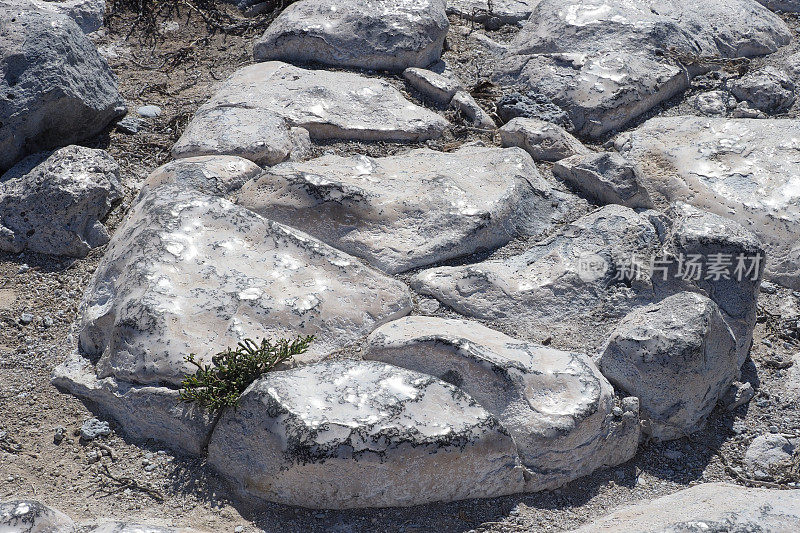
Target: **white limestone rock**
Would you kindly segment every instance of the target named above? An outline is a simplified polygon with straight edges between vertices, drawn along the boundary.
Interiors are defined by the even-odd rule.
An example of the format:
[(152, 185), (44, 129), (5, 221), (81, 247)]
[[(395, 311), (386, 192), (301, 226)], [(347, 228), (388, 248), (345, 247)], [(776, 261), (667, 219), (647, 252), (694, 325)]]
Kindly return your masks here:
[(767, 434), (755, 438), (748, 447), (745, 453), (744, 464), (750, 474), (756, 479), (763, 480), (772, 479), (776, 469), (781, 466), (788, 467), (795, 451), (795, 445), (781, 435), (775, 434)]
[(16, 500), (12, 501), (0, 502), (0, 532), (7, 533), (15, 533), (19, 532), (30, 533), (72, 533), (75, 529), (75, 525), (71, 519), (61, 512), (37, 501), (29, 500)]
[(25, 250), (46, 254), (85, 257), (91, 249), (106, 244), (111, 237), (102, 222), (114, 204), (122, 198), (124, 190), (118, 179), (119, 167), (113, 158), (105, 151), (76, 146), (69, 146), (58, 150), (32, 155), (21, 161), (0, 177), (0, 250), (17, 254)]
[(800, 212), (800, 120), (759, 120), (692, 117), (679, 116), (651, 119), (637, 129), (619, 136), (614, 143), (622, 155), (639, 166), (652, 199), (660, 206), (677, 200), (687, 202), (699, 208), (736, 221), (757, 235), (764, 245), (767, 255), (766, 278), (792, 288), (800, 289)]
[(500, 322), (516, 336), (528, 340), (555, 337), (570, 349), (590, 353), (600, 347), (613, 325), (632, 309), (652, 301), (653, 289), (648, 277), (628, 283), (613, 279), (630, 264), (631, 256), (646, 257), (659, 251), (661, 244), (656, 230), (646, 217), (622, 206), (609, 205), (579, 219), (552, 236), (535, 244), (522, 254), (503, 259), (492, 259), (471, 265), (432, 268), (418, 273), (412, 280), (412, 286), (423, 294), (432, 296), (463, 315)]
[(466, 146), (450, 154), (421, 148), (402, 155), (377, 158), (363, 156), (343, 157), (330, 155), (302, 163), (284, 163), (271, 168), (244, 186), (237, 196), (239, 204), (276, 221), (292, 226), (352, 255), (360, 257), (381, 270), (394, 273), (503, 245), (519, 234), (542, 234), (547, 232), (567, 214), (575, 203), (570, 195), (556, 191), (541, 177), (529, 156), (521, 150)]
[(458, 91), (463, 90), (463, 86), (457, 79), (425, 69), (412, 67), (404, 70), (402, 75), (408, 84), (428, 98), (440, 105), (448, 105)]
[(716, 90), (702, 93), (692, 97), (688, 101), (701, 115), (712, 116), (723, 116), (727, 114), (728, 109), (729, 95), (724, 91)]
[(592, 137), (596, 137), (623, 126), (632, 119), (689, 87), (689, 78), (683, 70), (673, 65), (663, 63), (644, 53), (614, 50), (610, 51), (519, 55), (511, 53), (498, 63), (494, 73), (494, 80), (502, 85), (517, 86), (524, 90), (544, 95), (554, 104), (565, 111), (577, 134)]
[(485, 23), (491, 19), (495, 19), (496, 23), (503, 24), (518, 24), (530, 17), (533, 9), (539, 0), (447, 0), (447, 14), (455, 14), (470, 20)]
[(600, 204), (618, 204), (633, 208), (652, 208), (653, 204), (646, 190), (643, 186), (639, 170), (617, 153), (611, 152), (599, 152), (601, 153), (578, 154), (556, 162), (552, 168), (553, 174), (571, 185)]
[(499, 129), (503, 147), (519, 147), (528, 152), (535, 161), (546, 161), (553, 162), (576, 155), (592, 153), (581, 142), (558, 125), (538, 119), (518, 117), (511, 120)]
[(5, 171), (25, 155), (77, 142), (94, 136), (126, 111), (117, 88), (117, 80), (105, 61), (74, 21), (65, 16), (27, 1), (13, 0), (0, 0), (0, 172)]
[(365, 359), (379, 361), (435, 376), (462, 389), (497, 418), (513, 437), (523, 464), (530, 470), (525, 490), (536, 491), (555, 488), (604, 466), (612, 466), (628, 460), (636, 453), (639, 439), (638, 409), (626, 411), (619, 419), (612, 414), (614, 406), (613, 389), (586, 355), (562, 351), (518, 340), (471, 321), (413, 316), (382, 325), (369, 336)]
[(184, 158), (169, 162), (154, 170), (147, 178), (142, 186), (142, 194), (147, 190), (166, 184), (175, 184), (183, 188), (193, 188), (205, 194), (224, 197), (238, 191), (244, 183), (261, 173), (263, 169), (251, 161), (240, 157), (219, 155), (221, 156), (203, 156)]
[(477, 128), (488, 130), (496, 129), (496, 125), (492, 119), (488, 114), (477, 102), (470, 93), (464, 90), (461, 90), (456, 92), (451, 101), (450, 105), (459, 111)]
[(683, 292), (630, 312), (614, 329), (599, 359), (598, 365), (603, 375), (617, 387), (639, 398), (643, 417), (650, 421), (645, 430), (656, 440), (669, 440), (686, 436), (702, 428), (709, 414), (738, 374), (736, 342), (717, 305), (707, 297), (695, 293)]
[(177, 385), (192, 368), (184, 359), (187, 354), (196, 353), (199, 360), (210, 364), (211, 356), (246, 338), (292, 338), (298, 335), (316, 335), (316, 340), (304, 360), (314, 360), (356, 341), (382, 323), (405, 315), (412, 306), (406, 286), (364, 266), (357, 260), (298, 231), (266, 219), (227, 201), (168, 184), (148, 191), (133, 208), (111, 242), (82, 300), (77, 326), (82, 354), (97, 362), (97, 377), (144, 385), (165, 384)]
[(408, 67), (425, 67), (439, 59), (449, 26), (445, 10), (445, 0), (372, 0), (366, 3), (360, 0), (300, 0), (289, 5), (277, 16), (254, 46), (255, 61), (315, 62), (340, 67), (354, 67), (368, 69), (401, 71)]
[(752, 107), (767, 114), (773, 114), (787, 111), (796, 101), (795, 84), (786, 72), (770, 66), (767, 66), (756, 71), (750, 72), (743, 77), (731, 83), (731, 93), (740, 100), (746, 101)]
[(498, 496), (522, 491), (524, 482), (513, 440), (496, 419), (458, 388), (426, 375), (377, 362), (342, 360), (307, 365), (296, 369), (265, 374), (245, 391), (236, 409), (224, 412), (209, 443), (209, 464), (233, 482), (242, 494), (274, 502), (312, 508), (396, 507), (480, 497)]
[(362, 76), (353, 73), (303, 69), (279, 62), (266, 62), (247, 66), (238, 70), (220, 86), (212, 98), (200, 107), (171, 152), (175, 158), (217, 154), (242, 156), (259, 164), (273, 165), (286, 160), (304, 158), (311, 141), (337, 139), (368, 141), (422, 141), (440, 137), (449, 123), (440, 115), (411, 103), (386, 81)]
[(800, 529), (800, 500), (794, 491), (744, 487), (726, 483), (703, 483), (656, 499), (625, 507), (576, 529), (573, 533), (594, 533), (603, 532), (626, 533), (679, 533), (718, 531), (795, 531)]

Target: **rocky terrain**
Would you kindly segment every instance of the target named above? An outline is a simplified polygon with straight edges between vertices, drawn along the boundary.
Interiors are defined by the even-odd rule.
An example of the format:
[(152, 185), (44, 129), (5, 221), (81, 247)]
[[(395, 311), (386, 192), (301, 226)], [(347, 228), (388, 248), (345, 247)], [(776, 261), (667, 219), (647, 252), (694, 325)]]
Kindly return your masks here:
[[(143, 531), (797, 531), (800, 527), (800, 217), (800, 3), (747, 0), (516, 0), (234, 1), (188, 0), (185, 4), (91, 0), (0, 0), (0, 532)], [(192, 353), (202, 363), (244, 339), (292, 338), (313, 334), (310, 350), (252, 382), (234, 406), (217, 412), (178, 400)]]

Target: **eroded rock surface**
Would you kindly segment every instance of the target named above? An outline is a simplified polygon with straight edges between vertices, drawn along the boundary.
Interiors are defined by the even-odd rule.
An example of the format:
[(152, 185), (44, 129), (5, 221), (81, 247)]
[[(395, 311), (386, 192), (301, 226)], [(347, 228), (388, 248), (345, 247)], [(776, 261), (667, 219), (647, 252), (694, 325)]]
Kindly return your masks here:
[(499, 132), (503, 146), (508, 147), (514, 146), (522, 148), (529, 153), (535, 161), (558, 161), (575, 155), (592, 153), (581, 142), (558, 125), (538, 119), (518, 117), (511, 120), (500, 128)]
[(276, 221), (298, 228), (345, 252), (362, 258), (384, 271), (394, 273), (503, 245), (519, 234), (539, 235), (553, 229), (555, 223), (564, 217), (577, 200), (552, 188), (539, 174), (530, 157), (521, 150), (466, 146), (454, 152), (445, 153), (419, 148), (406, 154), (381, 158), (326, 156), (303, 163), (285, 163), (271, 168), (258, 178), (247, 183), (238, 195), (238, 203)]
[(25, 155), (76, 142), (94, 136), (124, 112), (124, 105), (118, 92), (116, 78), (105, 61), (73, 20), (49, 9), (39, 9), (31, 2), (15, 0), (0, 0), (0, 96), (0, 164), (0, 172), (5, 171)]
[(335, 4), (327, 0), (302, 0), (287, 6), (270, 25), (254, 47), (254, 57), (256, 61), (314, 62), (337, 66), (382, 70), (402, 70), (408, 67), (425, 67), (439, 59), (449, 25), (445, 10), (445, 0), (372, 0), (366, 4), (360, 0), (337, 0)]
[(241, 156), (260, 164), (273, 165), (288, 159), (302, 159), (310, 147), (309, 135), (312, 140), (417, 141), (438, 138), (449, 124), (441, 115), (410, 103), (386, 81), (344, 72), (308, 70), (277, 62), (265, 62), (241, 68), (223, 83), (209, 101), (200, 107), (172, 150), (175, 157), (221, 154)]
[(497, 418), (513, 437), (523, 464), (530, 470), (526, 489), (533, 491), (555, 488), (604, 466), (616, 465), (629, 459), (636, 453), (639, 439), (638, 412), (630, 411), (617, 418), (612, 414), (614, 403), (613, 389), (586, 355), (566, 352), (518, 340), (471, 321), (414, 316), (385, 324), (370, 335), (365, 358), (383, 362), (435, 376), (461, 388)]
[(467, 19), (492, 24), (517, 24), (529, 18), (538, 0), (447, 0), (447, 14), (456, 14)]
[(666, 533), (714, 531), (794, 531), (800, 528), (800, 500), (793, 491), (751, 488), (725, 483), (704, 483), (649, 501), (625, 507), (575, 530), (574, 533), (614, 532), (619, 533)]
[(643, 415), (649, 422), (646, 431), (656, 439), (665, 440), (683, 437), (701, 429), (711, 411), (738, 374), (739, 367), (734, 336), (716, 305), (707, 297), (694, 293), (684, 292), (631, 312), (615, 327), (599, 359), (598, 364), (604, 376), (621, 389), (639, 398)]
[(124, 191), (118, 179), (119, 167), (112, 157), (104, 151), (76, 146), (69, 146), (51, 153), (47, 152), (33, 155), (21, 161), (0, 177), (0, 250), (16, 253), (26, 250), (46, 254), (85, 257), (91, 249), (106, 244), (111, 237), (102, 222), (115, 203), (122, 198)]
[(757, 235), (766, 248), (766, 277), (788, 287), (800, 288), (800, 242), (797, 238), (800, 227), (800, 121), (791, 119), (781, 120), (731, 119), (694, 117), (666, 117), (652, 119), (633, 131), (621, 135), (615, 143), (623, 155), (641, 168), (646, 187), (657, 204), (681, 200), (700, 208), (734, 220)]
[(145, 181), (142, 186), (143, 191), (166, 184), (175, 184), (183, 188), (193, 188), (205, 194), (219, 196), (226, 196), (239, 190), (244, 183), (260, 174), (263, 169), (249, 160), (234, 156), (203, 156), (183, 158), (168, 163), (154, 170)]
[(246, 494), (271, 501), (314, 508), (341, 508), (398, 506), (509, 494), (523, 489), (523, 475), (512, 439), (496, 418), (459, 389), (436, 378), (378, 362), (343, 360), (324, 362), (262, 376), (243, 395), (236, 410), (226, 411), (217, 425), (209, 445), (209, 463)]
[(21, 532), (28, 533), (70, 533), (74, 531), (75, 525), (71, 519), (61, 512), (37, 501), (27, 500), (16, 500), (14, 501), (0, 502), (0, 531), (11, 533)]
[(618, 204), (633, 208), (649, 208), (653, 207), (652, 201), (643, 185), (639, 170), (618, 154), (610, 152), (579, 154), (557, 161), (553, 167), (553, 173), (599, 204)]
[(318, 336), (308, 356), (311, 360), (349, 344), (386, 321), (405, 315), (411, 306), (405, 286), (364, 266), (358, 260), (323, 244), (309, 236), (257, 215), (220, 198), (207, 196), (193, 190), (169, 185), (150, 190), (140, 199), (113, 238), (83, 299), (78, 327), (81, 351), (90, 358), (97, 358), (98, 376), (142, 384), (169, 383), (179, 385), (184, 374), (192, 370), (183, 358), (192, 352), (207, 363), (213, 354), (246, 338), (287, 338), (310, 334)]

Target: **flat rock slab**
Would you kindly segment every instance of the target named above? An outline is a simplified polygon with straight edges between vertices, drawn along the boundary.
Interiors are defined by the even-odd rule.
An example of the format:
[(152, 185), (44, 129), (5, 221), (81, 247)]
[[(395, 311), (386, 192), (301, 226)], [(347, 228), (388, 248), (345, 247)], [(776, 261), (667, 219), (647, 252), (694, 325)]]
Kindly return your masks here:
[(649, 420), (647, 433), (659, 440), (681, 438), (701, 429), (712, 410), (738, 374), (739, 368), (735, 338), (715, 303), (706, 297), (696, 293), (684, 292), (666, 298), (657, 303), (635, 309), (615, 327), (601, 356), (598, 364), (604, 376), (620, 389), (639, 398), (643, 417)]
[(613, 416), (614, 400), (613, 388), (586, 355), (566, 352), (518, 340), (472, 321), (413, 316), (385, 324), (369, 335), (365, 359), (379, 361), (435, 376), (461, 388), (497, 418), (513, 437), (523, 464), (530, 470), (525, 490), (536, 491), (555, 488), (604, 466), (612, 466), (628, 460), (636, 453), (639, 439), (639, 413), (631, 411), (619, 417)]
[(25, 155), (80, 141), (94, 136), (124, 112), (123, 101), (117, 90), (117, 80), (105, 61), (73, 20), (48, 8), (38, 8), (36, 4), (15, 0), (0, 0), (0, 96), (0, 165), (0, 172), (5, 171)]
[(338, 508), (405, 506), (441, 501), (504, 495), (522, 490), (524, 481), (513, 440), (494, 417), (458, 388), (426, 375), (377, 362), (344, 360), (319, 363), (264, 375), (245, 391), (236, 409), (224, 412), (209, 443), (209, 464), (230, 480), (243, 494), (280, 503), (313, 508)]
[(800, 527), (800, 499), (794, 491), (750, 488), (724, 483), (705, 483), (669, 495), (623, 508), (573, 531), (577, 533), (655, 533), (706, 531), (767, 531), (784, 532), (797, 531)]
[(494, 73), (494, 80), (500, 84), (517, 86), (524, 90), (544, 95), (554, 104), (565, 111), (576, 133), (591, 137), (596, 137), (624, 125), (632, 119), (689, 87), (689, 79), (683, 70), (673, 65), (663, 63), (644, 53), (614, 51), (579, 53), (560, 53), (536, 55), (520, 55), (510, 54), (498, 63)]
[(353, 342), (383, 323), (408, 313), (411, 303), (406, 286), (363, 265), (359, 261), (300, 232), (261, 217), (226, 200), (170, 185), (150, 190), (138, 201), (114, 236), (84, 296), (77, 325), (82, 353), (97, 360), (97, 373), (100, 378), (111, 377), (121, 381), (142, 384), (179, 384), (185, 374), (193, 370), (183, 359), (192, 352), (208, 364), (212, 355), (245, 338), (288, 338), (311, 334), (317, 337), (305, 360), (318, 358)]
[(800, 120), (734, 119), (694, 117), (653, 118), (634, 131), (621, 135), (616, 141), (616, 146), (625, 157), (639, 165), (646, 185), (654, 201), (663, 203), (680, 200), (738, 222), (753, 232), (762, 240), (767, 252), (766, 278), (795, 289), (800, 288), (800, 193)]
[(447, 0), (447, 14), (455, 14), (468, 19), (480, 22), (485, 22), (495, 18), (499, 23), (508, 24), (517, 24), (529, 18), (533, 9), (539, 0)]
[(69, 146), (58, 150), (29, 156), (0, 176), (0, 250), (16, 253), (26, 250), (46, 254), (85, 257), (91, 249), (106, 244), (111, 237), (102, 222), (114, 204), (122, 198), (124, 190), (118, 179), (119, 168), (115, 160), (105, 151), (76, 146)]
[(539, 174), (531, 158), (523, 150), (467, 146), (449, 154), (421, 148), (402, 155), (379, 158), (327, 156), (301, 163), (284, 163), (271, 168), (259, 177), (247, 183), (238, 194), (238, 203), (273, 220), (298, 228), (335, 247), (365, 260), (383, 271), (395, 273), (502, 245), (521, 233), (539, 235), (553, 228), (574, 203), (569, 195), (554, 190)]
[(205, 194), (217, 196), (227, 196), (239, 190), (242, 185), (262, 172), (262, 168), (249, 160), (235, 156), (199, 156), (179, 159), (165, 164), (153, 171), (147, 178), (142, 186), (142, 192), (165, 184), (175, 184), (183, 188), (193, 188)]
[(270, 25), (254, 46), (255, 61), (311, 62), (343, 67), (401, 71), (408, 67), (425, 67), (439, 59), (449, 26), (445, 10), (445, 0), (371, 0), (366, 3), (362, 0), (337, 0), (334, 4), (328, 0), (301, 0), (286, 7)]
[(443, 117), (408, 101), (386, 81), (344, 72), (308, 70), (277, 62), (265, 62), (241, 68), (222, 84), (212, 98), (200, 107), (173, 149), (174, 157), (222, 154), (241, 156), (261, 164), (273, 165), (290, 158), (301, 159), (309, 147), (309, 135), (312, 140), (421, 141), (440, 137), (449, 124)]
[(495, 67), (496, 82), (543, 94), (566, 112), (579, 134), (595, 137), (623, 126), (632, 119), (687, 88), (693, 71), (677, 68), (675, 59), (689, 65), (696, 56), (727, 57), (749, 57), (773, 52), (790, 41), (791, 31), (779, 17), (751, 0), (702, 0), (690, 3), (679, 0), (667, 0), (656, 4), (648, 0), (540, 0), (530, 18), (511, 43), (506, 57)]

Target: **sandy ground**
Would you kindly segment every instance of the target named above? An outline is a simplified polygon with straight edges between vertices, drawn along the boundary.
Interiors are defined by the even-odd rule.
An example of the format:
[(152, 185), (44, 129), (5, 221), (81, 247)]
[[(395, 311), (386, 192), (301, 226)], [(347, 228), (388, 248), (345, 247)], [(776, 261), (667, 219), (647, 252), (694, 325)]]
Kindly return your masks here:
[[(132, 442), (119, 433), (85, 445), (73, 433), (92, 414), (91, 407), (55, 389), (49, 382), (51, 371), (65, 357), (69, 332), (83, 291), (104, 251), (98, 248), (83, 260), (69, 260), (33, 254), (0, 254), (0, 499), (33, 498), (58, 508), (79, 521), (95, 522), (106, 517), (218, 531), (232, 531), (239, 525), (246, 531), (385, 531), (389, 532), (524, 531), (560, 531), (574, 528), (621, 505), (664, 495), (697, 483), (722, 480), (745, 482), (737, 471), (749, 441), (772, 428), (786, 434), (800, 436), (797, 392), (786, 387), (793, 370), (787, 366), (800, 345), (780, 338), (774, 319), (757, 325), (752, 360), (746, 363), (744, 375), (758, 390), (755, 400), (733, 413), (715, 411), (705, 432), (665, 444), (644, 442), (634, 460), (574, 482), (558, 491), (408, 508), (355, 511), (315, 511), (270, 504), (252, 505), (237, 503), (226, 485), (199, 459), (183, 457), (146, 442)], [(123, 182), (130, 189), (125, 201), (106, 220), (113, 231), (127, 211), (139, 185), (151, 170), (168, 160), (168, 152), (192, 113), (210, 94), (215, 84), (250, 59), (251, 43), (259, 28), (233, 35), (209, 31), (195, 12), (185, 10), (156, 21), (160, 37), (134, 26), (135, 18), (125, 12), (113, 17), (97, 43), (120, 79), (120, 90), (132, 109), (144, 104), (158, 104), (165, 112), (134, 137), (111, 130), (86, 144), (107, 149), (120, 163)], [(492, 57), (469, 37), (471, 23), (454, 18), (446, 58), (466, 83), (477, 84), (486, 79)], [(443, 139), (426, 145), (447, 151), (469, 140), (496, 143), (497, 139), (469, 128), (450, 111), (440, 110), (455, 124)], [(764, 309), (783, 317), (800, 314), (800, 294), (779, 288), (776, 294), (760, 294)], [(330, 143), (317, 151), (382, 155), (409, 150), (409, 145)], [(670, 115), (687, 111), (678, 99), (656, 110)], [(58, 426), (67, 428), (67, 439), (56, 445), (53, 436)], [(692, 91), (714, 87), (719, 81), (701, 79)], [(507, 29), (491, 34), (497, 41), (509, 41), (512, 32)], [(515, 241), (494, 254), (525, 248), (525, 242)], [(19, 322), (23, 312), (35, 315), (30, 325)], [(399, 76), (390, 76), (397, 87), (406, 90)], [(491, 97), (479, 99), (491, 113)], [(758, 62), (775, 62), (789, 51)], [(98, 451), (105, 455), (94, 464), (90, 457)], [(541, 166), (542, 174), (550, 177), (548, 166)], [(419, 95), (406, 93), (419, 102)], [(796, 117), (797, 105), (789, 114)]]

